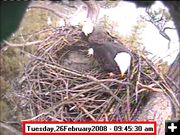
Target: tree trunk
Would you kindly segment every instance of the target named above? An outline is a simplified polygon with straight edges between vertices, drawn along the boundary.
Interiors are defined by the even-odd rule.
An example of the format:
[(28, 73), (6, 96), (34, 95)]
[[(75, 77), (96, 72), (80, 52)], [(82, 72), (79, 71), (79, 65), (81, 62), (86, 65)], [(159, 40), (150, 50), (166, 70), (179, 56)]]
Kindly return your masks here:
[[(170, 83), (171, 87), (175, 92), (176, 96), (180, 102), (180, 52), (179, 52), (175, 60), (171, 65), (169, 68), (168, 75), (173, 82), (174, 83)], [(172, 84), (175, 83), (175, 85)]]

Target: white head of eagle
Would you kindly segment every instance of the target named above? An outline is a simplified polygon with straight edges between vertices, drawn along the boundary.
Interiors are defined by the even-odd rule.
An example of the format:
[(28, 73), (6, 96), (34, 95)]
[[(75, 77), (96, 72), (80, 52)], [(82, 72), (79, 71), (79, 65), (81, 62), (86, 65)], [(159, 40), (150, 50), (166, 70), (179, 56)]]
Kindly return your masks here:
[(122, 77), (126, 71), (127, 71), (130, 66), (131, 62), (131, 57), (129, 53), (125, 52), (120, 52), (119, 54), (118, 52), (114, 59), (116, 62), (121, 72)]
[(92, 21), (91, 20), (87, 18), (84, 22), (82, 28), (82, 30), (86, 36), (87, 36), (92, 33), (94, 29), (94, 25)]
[(122, 77), (126, 71), (127, 71), (130, 66), (131, 62), (131, 57), (132, 55), (130, 51), (124, 46), (120, 44), (114, 43), (108, 42), (110, 43), (99, 44), (95, 43), (91, 43), (89, 44), (90, 48), (88, 50), (88, 55), (95, 55), (95, 59), (96, 57), (99, 63), (100, 63), (102, 67), (105, 71), (117, 73), (121, 72)]

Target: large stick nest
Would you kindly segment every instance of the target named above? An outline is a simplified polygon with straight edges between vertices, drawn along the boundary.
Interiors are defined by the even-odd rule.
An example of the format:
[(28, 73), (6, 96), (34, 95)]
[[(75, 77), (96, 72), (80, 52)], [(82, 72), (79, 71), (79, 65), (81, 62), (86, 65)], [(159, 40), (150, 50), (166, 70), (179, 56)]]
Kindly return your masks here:
[[(20, 77), (14, 88), (15, 103), (23, 115), (24, 119), (37, 120), (75, 121), (117, 121), (132, 120), (136, 115), (139, 109), (141, 109), (146, 102), (147, 101), (149, 92), (154, 91), (163, 92), (167, 95), (172, 95), (170, 88), (162, 76), (151, 62), (143, 56), (134, 53), (134, 59), (132, 62), (131, 72), (124, 80), (120, 80), (119, 75), (114, 78), (109, 78), (106, 72), (103, 71), (96, 60), (87, 56), (87, 42), (81, 39), (82, 32), (80, 28), (74, 27), (68, 27), (50, 31), (51, 35), (38, 45), (38, 49), (35, 53), (30, 55), (31, 59), (24, 71), (23, 76)], [(176, 102), (174, 99), (172, 101)]]

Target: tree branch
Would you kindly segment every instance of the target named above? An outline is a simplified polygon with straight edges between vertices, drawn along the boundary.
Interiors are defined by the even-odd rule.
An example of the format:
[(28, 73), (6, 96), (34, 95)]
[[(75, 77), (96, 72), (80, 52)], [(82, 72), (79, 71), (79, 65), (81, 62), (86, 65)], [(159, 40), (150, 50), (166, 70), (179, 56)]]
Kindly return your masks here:
[(51, 12), (60, 18), (67, 19), (71, 17), (67, 15), (62, 13), (58, 12), (55, 10), (46, 6), (38, 5), (32, 5), (34, 6), (29, 6), (29, 8), (37, 8), (47, 10)]
[(23, 44), (17, 44), (11, 43), (7, 41), (4, 41), (8, 46), (13, 47), (21, 47), (35, 45), (41, 43), (43, 41), (39, 41), (27, 42)]
[(167, 20), (162, 17), (164, 17), (163, 13), (164, 15), (164, 10), (162, 14), (161, 13), (161, 18), (159, 19), (156, 18), (154, 14), (150, 11), (150, 7), (147, 7), (146, 10), (147, 15), (151, 18), (149, 19), (146, 18), (141, 16), (144, 20), (149, 22), (153, 24), (159, 31), (160, 35), (162, 36), (169, 41), (168, 44), (168, 50), (170, 47), (171, 39), (167, 33), (164, 31), (167, 29), (173, 29), (175, 28), (165, 27), (164, 27), (167, 22)]

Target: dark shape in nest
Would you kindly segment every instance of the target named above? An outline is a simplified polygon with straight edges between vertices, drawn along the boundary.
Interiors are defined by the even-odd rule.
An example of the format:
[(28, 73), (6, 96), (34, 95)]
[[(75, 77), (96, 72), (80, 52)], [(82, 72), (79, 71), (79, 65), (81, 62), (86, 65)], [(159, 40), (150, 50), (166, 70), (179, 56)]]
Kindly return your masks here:
[[(143, 92), (143, 85), (151, 86), (153, 82), (156, 88), (161, 88), (161, 84), (166, 85), (164, 82), (158, 83), (154, 83), (154, 76), (158, 77), (153, 68), (149, 66), (149, 62), (142, 57), (135, 54), (136, 60), (132, 62), (131, 75), (126, 79), (120, 82), (119, 77), (112, 79), (107, 78), (107, 73), (104, 73), (96, 61), (96, 68), (92, 65), (93, 61), (87, 58), (87, 42), (81, 40), (81, 32), (80, 28), (72, 27), (67, 27), (62, 29), (60, 33), (56, 33), (47, 41), (39, 45), (37, 52), (33, 55), (31, 60), (25, 69), (24, 74), (20, 79), (22, 80), (16, 85), (19, 85), (21, 89), (15, 92), (18, 97), (16, 101), (18, 107), (23, 112), (25, 119), (38, 120), (43, 120), (76, 121), (100, 121), (104, 120), (113, 121), (117, 121), (132, 120), (134, 116), (137, 112), (138, 108), (144, 105), (143, 98), (148, 96), (149, 90), (144, 90)], [(81, 59), (71, 59), (75, 56)], [(149, 67), (149, 71), (143, 70), (147, 67)], [(28, 113), (30, 109), (32, 113)], [(137, 84), (142, 84), (141, 87)], [(54, 40), (58, 38), (59, 40)]]

